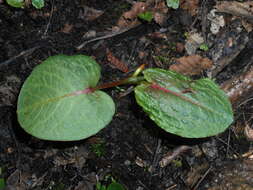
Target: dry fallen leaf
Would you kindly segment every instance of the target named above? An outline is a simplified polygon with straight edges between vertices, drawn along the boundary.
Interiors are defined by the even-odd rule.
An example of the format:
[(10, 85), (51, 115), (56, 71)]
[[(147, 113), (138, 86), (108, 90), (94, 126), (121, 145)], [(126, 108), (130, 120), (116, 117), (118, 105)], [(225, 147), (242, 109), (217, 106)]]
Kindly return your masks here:
[(188, 56), (184, 56), (180, 58), (175, 60), (178, 63), (171, 65), (169, 69), (180, 73), (186, 75), (196, 75), (201, 74), (202, 71), (211, 67), (213, 63), (212, 62), (212, 61), (207, 58), (204, 58), (198, 55), (192, 55)]
[(72, 24), (67, 23), (63, 25), (65, 26), (59, 31), (67, 34), (69, 34), (73, 28), (73, 25)]
[(194, 31), (190, 31), (192, 32), (189, 32), (185, 45), (185, 49), (188, 55), (193, 55), (197, 52), (196, 51), (200, 46), (200, 45), (204, 43), (204, 39), (201, 34)]
[(244, 130), (244, 132), (246, 137), (249, 141), (253, 141), (253, 128), (251, 128), (247, 123)]
[(81, 12), (80, 12), (78, 17), (86, 21), (92, 21), (99, 17), (100, 16), (105, 12), (100, 10), (99, 10), (83, 5), (82, 8), (83, 8)]
[(129, 27), (129, 25), (133, 25), (133, 23), (136, 24), (136, 22), (140, 22), (137, 20), (138, 14), (145, 12), (147, 8), (147, 4), (144, 2), (136, 2), (138, 3), (134, 3), (131, 9), (131, 10), (128, 11), (122, 14), (122, 15), (119, 19), (117, 23), (117, 27), (118, 26), (121, 28), (125, 27)]
[(108, 48), (106, 53), (107, 57), (107, 60), (114, 66), (118, 69), (123, 72), (128, 72), (128, 68), (127, 65), (114, 56), (113, 55), (112, 53)]
[(132, 26), (138, 24), (136, 23), (140, 23), (138, 19), (138, 15), (146, 11), (152, 12), (154, 19), (155, 22), (161, 25), (166, 22), (167, 18), (168, 7), (166, 5), (165, 1), (161, 0), (159, 1), (149, 0), (145, 2), (137, 2), (133, 4), (132, 8), (128, 11), (122, 14), (117, 23), (117, 26), (121, 28), (126, 27)]
[(199, 0), (182, 0), (180, 3), (180, 7), (185, 10), (189, 12), (192, 16), (195, 16), (197, 14), (199, 7)]
[(253, 2), (251, 1), (244, 2), (230, 1), (222, 1), (217, 3), (215, 7), (219, 12), (223, 12), (234, 15), (234, 16), (238, 16), (246, 19), (252, 23), (253, 23)]

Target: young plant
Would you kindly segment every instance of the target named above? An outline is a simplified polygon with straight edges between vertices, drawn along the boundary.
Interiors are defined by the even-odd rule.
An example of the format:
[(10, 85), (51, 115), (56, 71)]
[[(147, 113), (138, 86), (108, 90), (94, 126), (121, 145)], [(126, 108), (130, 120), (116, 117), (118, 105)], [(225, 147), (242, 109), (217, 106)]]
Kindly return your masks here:
[[(10, 6), (18, 8), (24, 8), (25, 6), (26, 4), (27, 6), (27, 2), (30, 4), (29, 2), (31, 1), (21, 0), (6, 0), (6, 1)], [(31, 0), (32, 5), (37, 9), (40, 9), (44, 7), (44, 0)]]
[(173, 8), (174, 9), (178, 9), (179, 8), (180, 0), (166, 0), (167, 6)]
[(111, 121), (115, 111), (115, 106), (112, 98), (100, 89), (130, 83), (138, 83), (134, 90), (136, 101), (156, 124), (166, 131), (182, 137), (193, 138), (201, 138), (216, 135), (224, 131), (233, 122), (233, 114), (231, 105), (225, 93), (211, 80), (207, 78), (198, 80), (192, 80), (187, 77), (172, 71), (155, 68), (146, 69), (142, 72), (143, 76), (139, 76), (142, 69), (137, 69), (133, 76), (120, 81), (97, 86), (100, 76), (100, 67), (93, 59), (87, 56), (81, 55), (68, 56), (64, 55), (51, 56), (41, 64), (36, 67), (24, 83), (19, 96), (17, 108), (18, 120), (24, 130), (30, 134), (38, 138), (47, 140), (68, 141), (84, 139), (93, 135), (103, 128)]

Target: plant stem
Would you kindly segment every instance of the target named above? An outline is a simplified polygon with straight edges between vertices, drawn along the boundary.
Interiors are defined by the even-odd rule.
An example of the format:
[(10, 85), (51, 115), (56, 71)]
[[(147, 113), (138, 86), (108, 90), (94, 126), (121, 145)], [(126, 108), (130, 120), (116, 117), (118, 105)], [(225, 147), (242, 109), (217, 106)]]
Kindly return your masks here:
[(114, 87), (121, 85), (128, 84), (136, 84), (140, 83), (140, 82), (145, 80), (143, 76), (139, 77), (132, 76), (134, 77), (131, 77), (121, 80), (113, 82), (106, 83), (101, 85), (95, 86), (97, 87), (92, 88), (92, 91), (104, 89)]

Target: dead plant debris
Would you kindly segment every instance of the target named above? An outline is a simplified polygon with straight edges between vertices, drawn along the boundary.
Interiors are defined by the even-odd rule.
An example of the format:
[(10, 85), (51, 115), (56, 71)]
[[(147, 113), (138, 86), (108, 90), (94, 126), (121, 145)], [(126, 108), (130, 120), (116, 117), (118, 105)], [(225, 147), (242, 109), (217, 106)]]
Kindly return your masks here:
[(119, 70), (126, 73), (126, 72), (130, 71), (129, 70), (126, 64), (124, 63), (114, 56), (113, 55), (112, 53), (108, 48), (106, 52), (107, 59), (109, 62), (110, 63), (114, 66)]
[(207, 58), (204, 58), (199, 55), (192, 55), (188, 56), (184, 56), (180, 58), (175, 60), (176, 64), (171, 65), (169, 69), (180, 73), (186, 75), (196, 75), (200, 74), (205, 70), (209, 68), (211, 68), (212, 64), (213, 64), (211, 60)]
[(223, 12), (231, 14), (235, 16), (238, 16), (243, 18), (247, 20), (252, 23), (253, 23), (253, 2), (251, 1), (244, 2), (232, 1), (220, 1), (219, 3), (218, 1), (215, 7), (219, 12)]

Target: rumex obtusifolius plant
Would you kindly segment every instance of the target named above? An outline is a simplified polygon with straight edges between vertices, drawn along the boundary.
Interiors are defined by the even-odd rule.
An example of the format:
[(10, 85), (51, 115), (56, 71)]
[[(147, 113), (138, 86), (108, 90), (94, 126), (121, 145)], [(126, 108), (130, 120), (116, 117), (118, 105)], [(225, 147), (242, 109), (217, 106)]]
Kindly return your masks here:
[(143, 70), (140, 77), (139, 71), (127, 79), (107, 85), (106, 83), (103, 87), (97, 85), (100, 78), (100, 66), (90, 57), (83, 55), (75, 55), (71, 56), (61, 55), (56, 55), (49, 58), (35, 68), (23, 85), (18, 99), (17, 112), (19, 122), (22, 128), (28, 133), (38, 138), (47, 140), (68, 141), (79, 140), (84, 139), (93, 135), (103, 128), (111, 121), (115, 111), (115, 105), (111, 97), (101, 90), (102, 88), (115, 86), (121, 84), (125, 84), (138, 81), (137, 85), (134, 90), (136, 101), (157, 125), (166, 131), (182, 137), (193, 138), (201, 138), (216, 135), (224, 131), (233, 121), (233, 114), (231, 105), (225, 93), (211, 80), (207, 78), (197, 80), (193, 80), (187, 77), (172, 71), (155, 68), (151, 68)]

